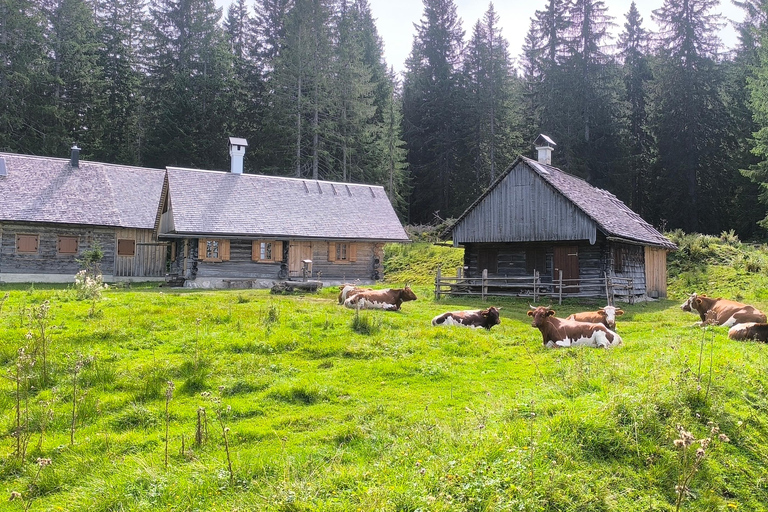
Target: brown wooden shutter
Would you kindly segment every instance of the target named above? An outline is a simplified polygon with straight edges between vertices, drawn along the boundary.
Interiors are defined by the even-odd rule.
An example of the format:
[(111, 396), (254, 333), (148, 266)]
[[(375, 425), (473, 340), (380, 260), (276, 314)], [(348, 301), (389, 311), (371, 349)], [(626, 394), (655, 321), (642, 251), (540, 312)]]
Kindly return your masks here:
[(17, 252), (26, 253), (37, 253), (39, 246), (39, 239), (38, 235), (17, 235), (16, 242), (16, 248)]
[(223, 261), (230, 261), (230, 240), (221, 240), (219, 249), (220, 253), (220, 259)]
[(258, 240), (254, 240), (252, 243), (252, 261), (256, 262), (260, 261), (260, 246), (261, 242)]
[(64, 254), (76, 254), (78, 249), (78, 238), (69, 236), (59, 236), (57, 242), (57, 252)]
[(198, 260), (204, 260), (206, 257), (206, 239), (201, 238), (199, 239), (198, 250)]
[(328, 261), (331, 262), (335, 262), (336, 260), (336, 244), (329, 241), (328, 246)]
[(347, 258), (348, 256), (348, 261), (353, 262), (357, 261), (356, 260), (356, 256), (357, 244), (353, 243), (349, 243), (348, 246), (347, 251), (348, 249)]
[(272, 247), (272, 256), (274, 261), (278, 262), (282, 262), (283, 258), (283, 241), (274, 241)]

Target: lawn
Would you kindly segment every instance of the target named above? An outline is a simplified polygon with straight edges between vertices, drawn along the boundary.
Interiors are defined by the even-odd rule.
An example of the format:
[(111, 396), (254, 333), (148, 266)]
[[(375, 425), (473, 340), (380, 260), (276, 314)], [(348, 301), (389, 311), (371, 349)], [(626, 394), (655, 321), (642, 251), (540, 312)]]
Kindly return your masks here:
[[(435, 303), (430, 286), (416, 287), (418, 301), (405, 303), (401, 312), (353, 311), (337, 305), (335, 288), (304, 296), (274, 296), (265, 290), (193, 291), (134, 285), (132, 289), (109, 289), (100, 301), (77, 300), (72, 289), (9, 286), (0, 312), (2, 380), (2, 426), (0, 482), (6, 510), (392, 510), (660, 511), (676, 510), (767, 510), (768, 406), (764, 386), (768, 357), (765, 344), (731, 342), (725, 328), (692, 328), (697, 316), (680, 311), (678, 300), (627, 304), (617, 326), (625, 344), (612, 350), (543, 348), (539, 332), (530, 326), (527, 302), (510, 300), (444, 299)], [(430, 326), (431, 317), (448, 310), (485, 306), (502, 305), (502, 323), (490, 331)], [(559, 316), (598, 305), (573, 303), (555, 307)], [(713, 439), (699, 456), (695, 455), (705, 437)], [(693, 433), (690, 443), (679, 429)]]

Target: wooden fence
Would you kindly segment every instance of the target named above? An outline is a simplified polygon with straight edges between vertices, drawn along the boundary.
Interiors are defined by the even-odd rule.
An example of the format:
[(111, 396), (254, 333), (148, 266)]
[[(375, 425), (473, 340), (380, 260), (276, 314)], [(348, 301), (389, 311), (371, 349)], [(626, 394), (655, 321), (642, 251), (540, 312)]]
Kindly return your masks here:
[(560, 305), (563, 298), (605, 298), (608, 304), (613, 304), (617, 298), (633, 303), (636, 295), (632, 278), (613, 277), (605, 273), (603, 278), (563, 279), (561, 270), (557, 279), (542, 281), (538, 271), (531, 276), (519, 277), (488, 277), (488, 270), (483, 270), (482, 277), (476, 278), (462, 277), (460, 267), (454, 277), (443, 276), (440, 268), (438, 267), (435, 280), (435, 298), (439, 299), (442, 295), (458, 296), (465, 295), (480, 296), (484, 301), (488, 296), (529, 297), (534, 304), (544, 297), (550, 300), (557, 299)]

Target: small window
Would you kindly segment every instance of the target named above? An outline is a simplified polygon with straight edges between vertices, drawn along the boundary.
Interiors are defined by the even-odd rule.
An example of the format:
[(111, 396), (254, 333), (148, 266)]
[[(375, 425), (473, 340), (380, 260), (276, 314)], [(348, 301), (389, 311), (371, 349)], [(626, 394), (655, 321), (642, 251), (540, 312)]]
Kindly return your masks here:
[(34, 254), (38, 253), (39, 245), (39, 235), (20, 235), (16, 235), (16, 252), (26, 254)]
[(281, 241), (255, 240), (252, 245), (252, 260), (262, 262), (278, 262), (283, 260), (283, 245)]
[(213, 262), (228, 261), (229, 259), (229, 240), (219, 239), (199, 239), (198, 253), (198, 257), (200, 260)]
[(59, 236), (57, 242), (57, 250), (58, 254), (63, 254), (68, 255), (77, 254), (78, 250), (78, 237), (74, 236)]
[(118, 239), (117, 248), (117, 256), (135, 256), (135, 245), (136, 243), (134, 239)]
[(347, 242), (340, 242), (336, 243), (329, 243), (329, 252), (328, 257), (329, 261), (337, 263), (347, 263), (356, 261), (356, 244)]
[(620, 247), (615, 247), (613, 250), (613, 258), (614, 256), (613, 264), (613, 268), (614, 272), (620, 273), (625, 271), (626, 254), (624, 249)]

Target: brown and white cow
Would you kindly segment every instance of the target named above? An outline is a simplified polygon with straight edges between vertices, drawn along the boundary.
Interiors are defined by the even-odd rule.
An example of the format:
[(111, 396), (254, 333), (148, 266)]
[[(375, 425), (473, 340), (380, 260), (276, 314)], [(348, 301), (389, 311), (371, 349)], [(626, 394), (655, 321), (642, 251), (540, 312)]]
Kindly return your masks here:
[(415, 293), (407, 286), (401, 289), (367, 290), (348, 295), (348, 298), (344, 302), (345, 307), (353, 309), (380, 309), (392, 311), (400, 310), (402, 302), (417, 300)]
[(526, 313), (533, 318), (532, 326), (537, 327), (543, 335), (543, 344), (548, 348), (579, 346), (585, 346), (601, 348), (608, 348), (621, 344), (622, 340), (620, 336), (600, 323), (591, 323), (565, 319), (555, 317), (555, 311), (548, 307), (541, 306), (533, 308)]
[(432, 319), (432, 326), (444, 325), (449, 326), (462, 326), (474, 328), (484, 328), (489, 330), (495, 325), (500, 324), (500, 317), (499, 313), (500, 307), (492, 306), (483, 310), (474, 310), (447, 312), (437, 316)]
[(734, 325), (734, 326), (729, 329), (728, 335), (730, 339), (742, 341), (743, 340), (753, 340), (757, 341), (768, 342), (768, 323), (762, 322), (747, 322)]
[(339, 286), (340, 292), (338, 298), (339, 304), (343, 304), (346, 300), (349, 295), (361, 292), (362, 291), (369, 291), (373, 288), (363, 288), (356, 285), (347, 283)]
[(567, 317), (568, 320), (573, 320), (592, 323), (601, 323), (611, 330), (616, 330), (616, 316), (623, 315), (624, 311), (614, 306), (606, 306), (596, 311), (574, 313)]
[(681, 306), (682, 311), (697, 312), (700, 316), (701, 321), (696, 325), (703, 325), (707, 324), (718, 325), (724, 325), (730, 327), (742, 323), (751, 322), (766, 323), (766, 315), (758, 309), (753, 306), (721, 298), (711, 298), (704, 294), (699, 295), (693, 292)]

